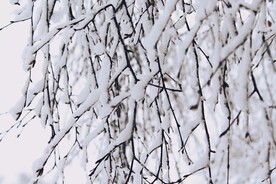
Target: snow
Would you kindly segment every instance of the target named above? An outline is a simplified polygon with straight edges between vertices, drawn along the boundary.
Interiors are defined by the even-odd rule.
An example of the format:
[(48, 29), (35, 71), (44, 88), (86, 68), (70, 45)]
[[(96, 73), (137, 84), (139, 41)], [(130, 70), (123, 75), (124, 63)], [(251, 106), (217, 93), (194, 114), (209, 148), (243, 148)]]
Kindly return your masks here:
[(35, 162), (33, 166), (33, 170), (34, 174), (40, 169), (43, 168), (44, 165), (47, 161), (55, 148), (62, 139), (66, 136), (67, 132), (71, 130), (71, 129), (75, 124), (76, 118), (77, 118), (82, 114), (84, 113), (96, 103), (99, 97), (99, 91), (95, 90), (92, 94), (91, 92), (85, 102), (84, 101), (77, 110), (76, 110), (68, 121), (68, 122), (65, 127), (58, 132), (56, 132), (56, 135), (52, 140), (47, 146), (44, 151), (44, 153), (42, 157)]
[(129, 119), (129, 120), (126, 125), (126, 126), (119, 134), (115, 140), (110, 143), (107, 147), (100, 155), (100, 159), (104, 156), (105, 156), (114, 149), (114, 148), (127, 141), (132, 137), (133, 133), (134, 123), (133, 115), (134, 103), (136, 103), (132, 100), (130, 100), (129, 103), (129, 109), (131, 109), (132, 110), (128, 113)]
[[(32, 13), (32, 6), (29, 6), (33, 3), (32, 2), (31, 0), (26, 0), (23, 5), (18, 7), (13, 13), (14, 17), (14, 20), (12, 21), (18, 21), (27, 19), (31, 17)], [(16, 3), (16, 0), (12, 0), (9, 2)]]
[(43, 97), (40, 97), (40, 98), (37, 103), (34, 110), (36, 115), (39, 117), (40, 115), (43, 104)]
[(154, 68), (156, 69), (151, 72), (146, 74), (146, 73), (141, 76), (140, 77), (140, 81), (136, 82), (138, 83), (134, 85), (131, 90), (131, 96), (134, 100), (138, 102), (139, 101), (143, 98), (145, 94), (146, 88), (148, 84), (151, 80), (155, 74), (157, 68)]
[(79, 104), (83, 103), (87, 98), (91, 92), (90, 86), (90, 82), (88, 81), (87, 80), (83, 88), (80, 93), (79, 93), (77, 97), (76, 102)]
[(166, 132), (170, 127), (170, 117), (168, 111), (166, 112), (161, 124), (162, 130), (163, 128)]
[(34, 98), (37, 94), (43, 91), (44, 85), (44, 80), (42, 80), (38, 81), (36, 84), (35, 82), (35, 86), (30, 89), (29, 90), (28, 94), (27, 95), (27, 99), (26, 104), (29, 104)]
[(58, 161), (57, 166), (58, 170), (55, 174), (55, 175), (52, 179), (51, 183), (57, 183), (58, 180), (61, 176), (62, 178), (63, 172), (63, 170), (65, 166), (67, 158), (62, 158), (62, 159)]
[(23, 109), (25, 105), (25, 97), (21, 97), (16, 104), (15, 106), (10, 109), (10, 113), (14, 119), (15, 120), (16, 120), (20, 117), (19, 116)]
[(111, 112), (115, 110), (113, 109), (116, 108), (124, 99), (129, 97), (130, 95), (130, 93), (121, 93), (121, 94), (113, 98), (111, 101), (100, 108), (99, 115), (100, 118), (104, 118), (109, 115), (110, 115)]
[(141, 100), (144, 97), (147, 83), (145, 81), (141, 82), (140, 81), (132, 88), (131, 93), (131, 97), (137, 101)]
[(110, 68), (111, 64), (109, 58), (106, 56), (104, 56), (101, 62), (101, 68), (99, 72), (98, 81), (99, 85), (99, 90), (101, 91), (100, 98), (100, 102), (103, 106), (104, 105), (107, 103), (108, 97), (108, 93), (106, 89), (108, 88), (108, 83), (110, 76), (109, 77), (111, 66)]
[[(21, 93), (21, 100), (10, 110), (15, 120), (22, 111), (20, 130), (29, 126), (32, 131), (29, 135), (36, 133), (36, 129), (32, 129), (33, 123), (48, 133), (46, 140), (41, 146), (45, 146), (43, 152), (33, 166), (34, 179), (43, 167), (45, 176), (39, 176), (41, 182), (49, 178), (52, 183), (56, 181), (60, 182), (64, 173), (65, 183), (70, 182), (74, 174), (90, 183), (109, 183), (114, 176), (117, 183), (125, 183), (125, 174), (130, 173), (130, 183), (152, 182), (154, 178), (149, 172), (157, 173), (159, 165), (163, 166), (158, 176), (167, 182), (176, 181), (191, 173), (185, 182), (190, 183), (205, 183), (208, 179), (208, 166), (211, 166), (213, 182), (225, 183), (227, 171), (227, 155), (230, 150), (230, 182), (243, 183), (261, 182), (266, 177), (269, 170), (275, 164), (273, 141), (274, 103), (275, 55), (273, 38), (275, 13), (271, 10), (275, 3), (264, 3), (260, 0), (256, 1), (229, 1), (233, 6), (227, 6), (226, 2), (196, 0), (184, 3), (176, 0), (166, 1), (152, 1), (150, 5), (145, 1), (128, 1), (121, 5), (118, 0), (110, 2), (117, 7), (114, 13), (111, 6), (103, 2), (69, 1), (57, 1), (49, 25), (46, 20), (47, 2), (26, 2), (34, 3), (33, 22), (35, 32), (23, 54), (25, 71), (30, 74)], [(204, 112), (212, 149), (216, 152), (210, 154), (202, 117)], [(19, 9), (28, 5), (23, 3), (18, 9), (20, 19), (30, 15), (28, 9)], [(133, 172), (123, 165), (126, 160), (130, 165), (134, 158)], [(54, 161), (58, 161), (52, 173), (47, 173)], [(24, 125), (35, 115), (34, 121), (39, 119), (42, 124), (30, 122)], [(89, 169), (97, 168), (96, 172), (89, 179)], [(36, 135), (27, 143), (31, 144), (41, 135)], [(54, 0), (50, 0), (47, 5), (53, 9)], [(130, 14), (135, 30), (133, 30), (127, 13)], [(119, 38), (118, 28), (123, 37), (124, 45)], [(250, 72), (254, 74), (257, 87), (253, 82)], [(264, 103), (259, 97), (256, 90), (264, 97)], [(114, 16), (120, 26), (114, 25)], [(69, 15), (69, 5), (74, 17)], [(228, 130), (227, 134), (220, 136), (224, 130)], [(62, 158), (72, 148), (68, 157)], [(199, 82), (203, 94), (199, 94)], [(167, 91), (162, 87), (164, 81)], [(180, 92), (178, 84), (183, 85)], [(251, 163), (244, 165), (244, 161)], [(165, 76), (163, 81), (161, 73)], [(55, 133), (51, 132), (53, 126)], [(268, 19), (272, 25), (268, 25)]]
[(124, 142), (130, 139), (132, 135), (133, 129), (133, 121), (129, 121), (127, 124), (125, 129), (119, 134), (117, 139), (116, 140), (116, 141), (115, 145), (119, 145)]
[(149, 59), (151, 63), (152, 66), (154, 61), (154, 56), (153, 54), (155, 53), (154, 48), (157, 43), (157, 42), (166, 26), (168, 21), (169, 21), (171, 15), (175, 8), (175, 6), (178, 1), (176, 0), (169, 0), (171, 1), (166, 1), (165, 9), (163, 14), (162, 15), (157, 21), (151, 29), (151, 30), (145, 38), (143, 42), (144, 45), (147, 51), (148, 56), (149, 54)]
[(10, 0), (8, 1), (12, 4), (14, 4), (18, 3), (18, 0)]
[(39, 40), (38, 40), (32, 45), (28, 45), (22, 55), (24, 62), (24, 68), (26, 72), (30, 67), (30, 63), (35, 59), (35, 55), (39, 49), (41, 49), (44, 45), (48, 43), (62, 30), (66, 28), (79, 22), (83, 22), (82, 20), (85, 18), (81, 17), (78, 19), (73, 20), (65, 23), (62, 23), (53, 28), (47, 33), (43, 34), (43, 36), (41, 36)]
[(87, 147), (89, 143), (101, 133), (104, 129), (104, 123), (100, 120), (98, 120), (97, 124), (99, 124), (97, 128), (95, 128), (95, 130), (88, 134), (84, 140), (82, 144), (83, 147)]
[(251, 65), (250, 48), (249, 41), (246, 41), (244, 48), (244, 52), (239, 68), (239, 77), (238, 75), (239, 81), (239, 86), (238, 90), (236, 94), (236, 103), (240, 109), (244, 111), (244, 113), (247, 109), (247, 105), (248, 89), (248, 83)]
[(52, 118), (49, 105), (47, 101), (48, 100), (45, 100), (43, 106), (42, 105), (40, 114), (41, 124), (44, 129), (49, 122), (51, 124), (52, 122)]
[(248, 35), (252, 31), (251, 27), (252, 28), (255, 21), (255, 14), (253, 13), (251, 13), (248, 18), (244, 25), (239, 29), (238, 35), (229, 41), (229, 43), (222, 48), (220, 56), (220, 59), (223, 60), (230, 55), (233, 51), (234, 50), (242, 44), (245, 40)]
[(100, 55), (104, 54), (105, 50), (105, 47), (103, 43), (101, 42), (99, 42), (97, 43), (96, 44), (94, 47), (94, 50), (92, 51), (94, 51), (96, 55)]

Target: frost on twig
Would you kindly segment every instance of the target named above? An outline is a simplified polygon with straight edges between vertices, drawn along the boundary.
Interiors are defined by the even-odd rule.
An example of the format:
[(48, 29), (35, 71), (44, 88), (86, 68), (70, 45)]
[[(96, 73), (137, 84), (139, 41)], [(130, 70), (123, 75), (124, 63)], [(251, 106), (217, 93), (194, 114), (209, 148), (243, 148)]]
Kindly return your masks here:
[[(12, 128), (23, 127), (35, 118), (40, 118), (43, 127), (49, 127), (51, 133), (43, 154), (34, 165), (33, 170), (34, 174), (33, 181), (38, 183), (51, 175), (53, 183), (61, 183), (66, 181), (67, 169), (72, 162), (79, 163), (88, 183), (180, 183), (185, 181), (193, 183), (231, 183), (252, 183), (264, 181), (275, 181), (275, 159), (273, 155), (275, 151), (275, 84), (275, 10), (275, 3), (262, 1), (201, 1), (197, 0), (185, 1), (176, 0), (118, 1), (80, 1), (62, 0), (38, 1), (20, 0), (12, 2), (18, 6), (16, 21), (27, 21), (29, 25), (30, 38), (23, 55), (24, 68), (29, 75), (21, 98), (11, 112), (17, 122)], [(2, 139), (10, 129), (0, 134)]]

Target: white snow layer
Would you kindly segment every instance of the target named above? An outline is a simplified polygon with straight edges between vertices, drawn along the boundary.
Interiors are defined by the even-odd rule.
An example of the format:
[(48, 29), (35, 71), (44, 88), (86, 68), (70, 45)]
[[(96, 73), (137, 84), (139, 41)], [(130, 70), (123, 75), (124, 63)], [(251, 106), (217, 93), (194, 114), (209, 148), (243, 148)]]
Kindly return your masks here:
[(143, 42), (144, 45), (147, 51), (148, 56), (149, 54), (149, 59), (151, 63), (151, 66), (154, 61), (154, 52), (155, 54), (154, 48), (157, 43), (157, 42), (166, 26), (168, 21), (169, 21), (171, 15), (175, 8), (176, 4), (179, 1), (177, 0), (169, 0), (171, 1), (166, 1), (166, 6), (165, 4), (166, 10), (165, 8), (164, 12), (156, 22), (149, 33), (145, 38)]

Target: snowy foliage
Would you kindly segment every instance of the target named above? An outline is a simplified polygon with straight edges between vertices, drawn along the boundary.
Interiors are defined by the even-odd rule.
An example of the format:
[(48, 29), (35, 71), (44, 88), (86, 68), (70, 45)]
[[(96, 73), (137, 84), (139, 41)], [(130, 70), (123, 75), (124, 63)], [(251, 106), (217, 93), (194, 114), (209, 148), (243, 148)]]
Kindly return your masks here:
[(270, 183), (275, 182), (276, 154), (276, 130), (275, 126), (276, 118), (276, 85), (276, 52), (275, 48), (276, 24), (276, 5), (274, 1), (219, 0), (112, 0), (51, 0), (45, 1), (11, 0), (18, 8), (15, 12), (15, 19), (11, 23), (28, 21), (30, 32), (29, 42), (23, 56), (23, 66), (29, 76), (22, 94), (22, 98), (11, 112), (17, 122), (15, 127), (26, 126), (33, 118), (40, 118), (42, 126), (51, 131), (51, 136), (43, 154), (34, 164), (32, 182), (38, 183), (52, 173), (52, 183), (66, 181), (67, 168), (74, 160), (79, 162), (88, 183), (183, 183)]

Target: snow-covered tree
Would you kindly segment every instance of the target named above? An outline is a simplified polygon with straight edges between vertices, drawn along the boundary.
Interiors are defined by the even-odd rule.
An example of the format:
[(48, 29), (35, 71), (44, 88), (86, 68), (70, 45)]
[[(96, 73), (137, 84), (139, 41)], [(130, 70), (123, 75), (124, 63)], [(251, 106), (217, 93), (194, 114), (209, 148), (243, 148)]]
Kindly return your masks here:
[(30, 75), (24, 88), (22, 97), (11, 111), (17, 123), (12, 128), (24, 127), (33, 120), (39, 118), (46, 131), (51, 131), (48, 144), (41, 158), (34, 163), (34, 176), (31, 182), (40, 184), (47, 175), (53, 175), (52, 183), (66, 183), (67, 169), (72, 162), (79, 162), (88, 183), (213, 183), (272, 183), (276, 181), (276, 175), (274, 171), (276, 167), (276, 110), (276, 63), (276, 41), (276, 5), (274, 1), (260, 0), (120, 0), (11, 0), (17, 8), (10, 23), (27, 22), (29, 26), (30, 37), (24, 53), (24, 70)]

